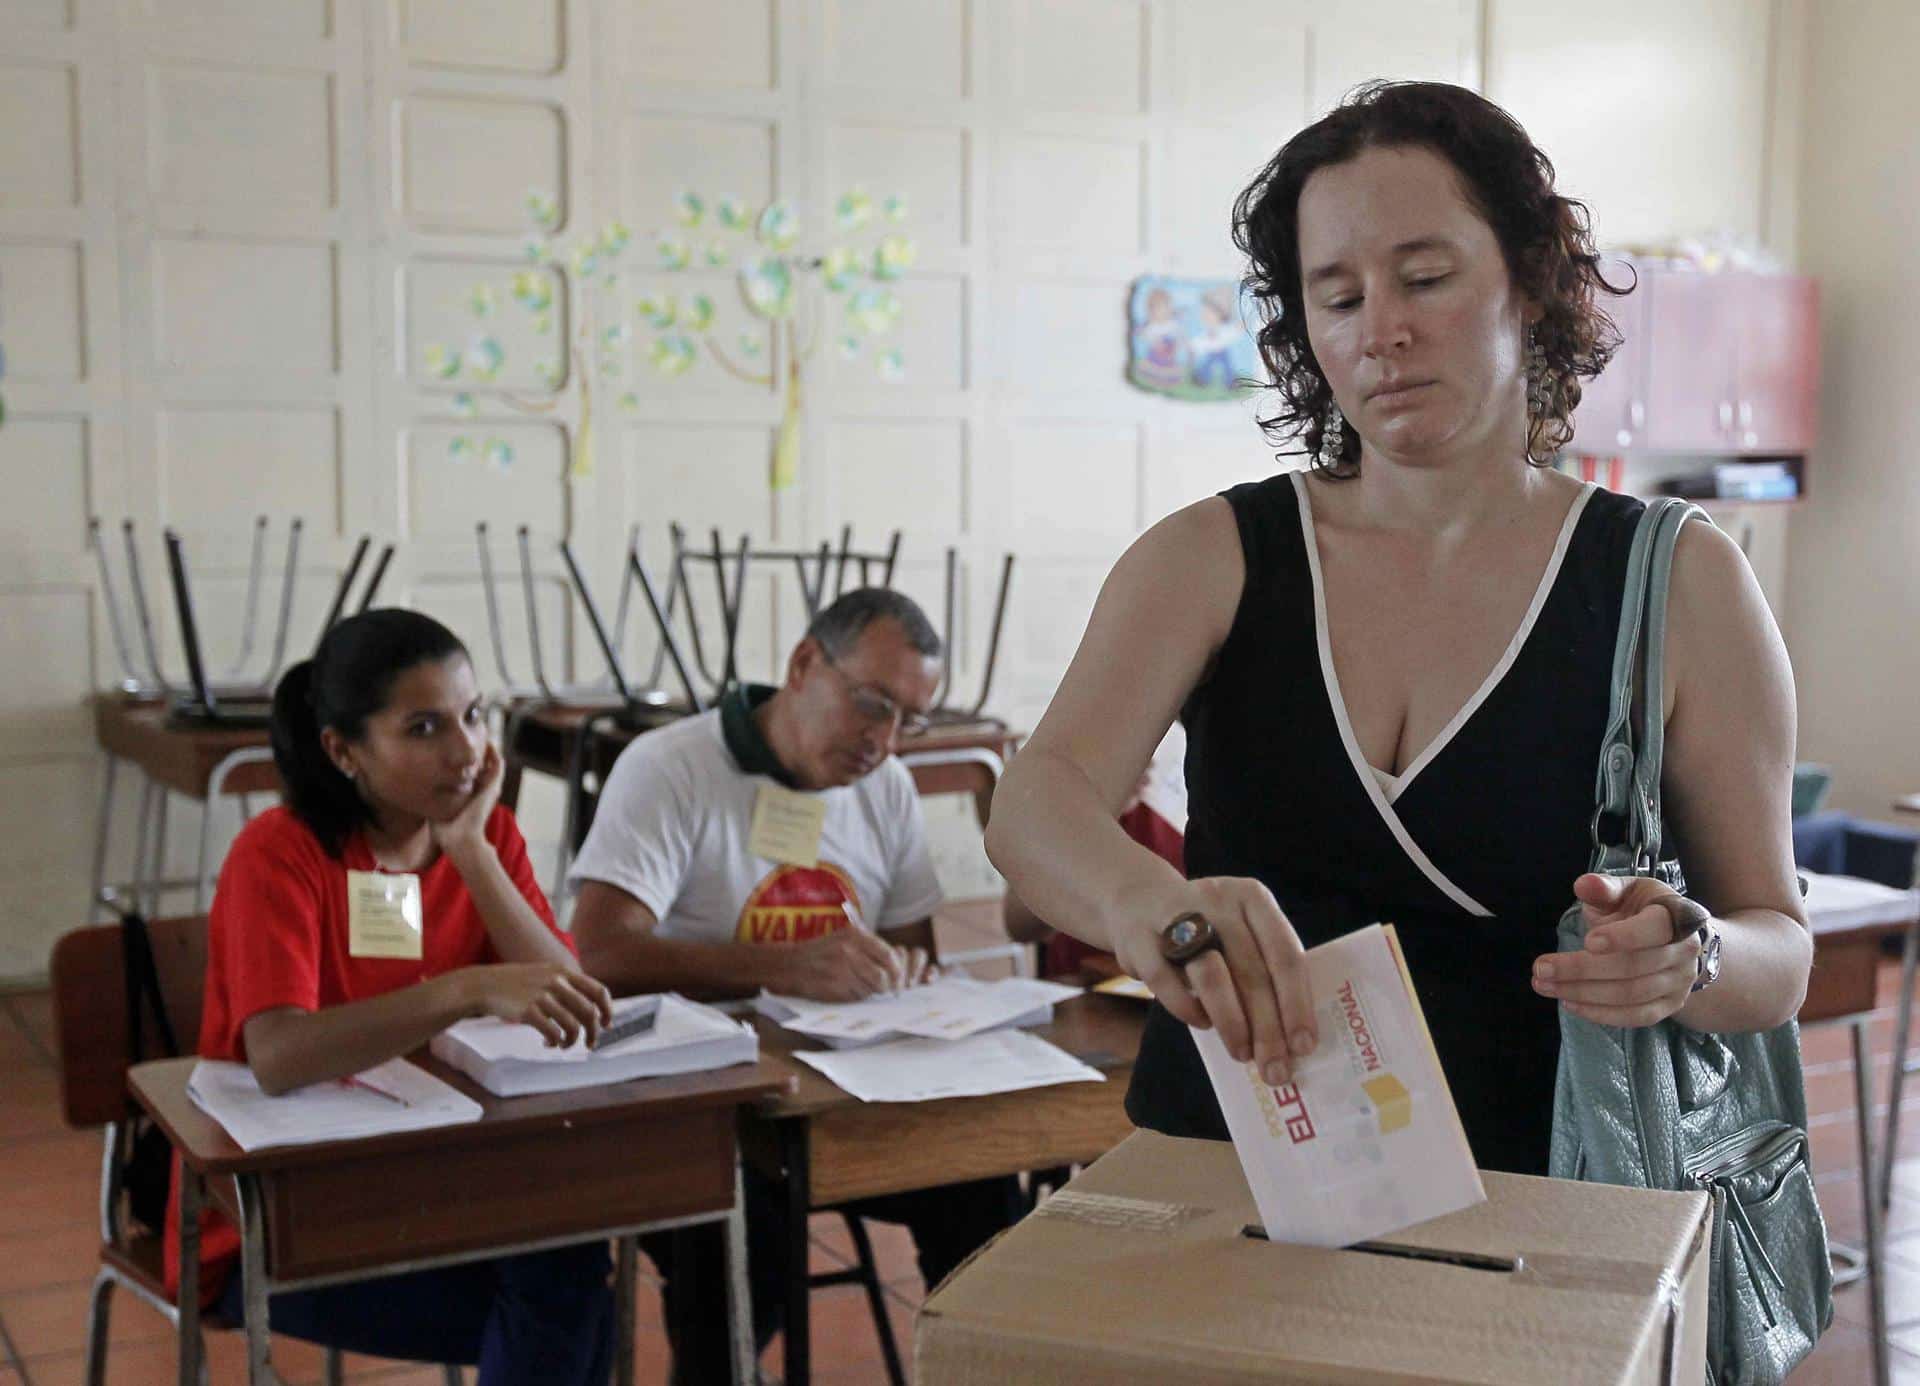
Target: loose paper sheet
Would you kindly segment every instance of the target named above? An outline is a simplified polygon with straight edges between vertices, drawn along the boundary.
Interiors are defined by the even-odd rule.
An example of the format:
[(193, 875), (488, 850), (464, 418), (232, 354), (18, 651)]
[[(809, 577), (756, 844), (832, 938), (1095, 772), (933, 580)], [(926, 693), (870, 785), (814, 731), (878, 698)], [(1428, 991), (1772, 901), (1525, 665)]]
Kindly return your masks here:
[(1048, 1023), (1054, 1003), (1079, 994), (1079, 988), (1027, 978), (1008, 978), (989, 982), (956, 975), (898, 992), (873, 996), (859, 1002), (825, 1003), (763, 992), (756, 1008), (789, 1029), (843, 1048), (906, 1037), (960, 1039), (1000, 1027)]
[(957, 1041), (909, 1038), (852, 1050), (798, 1052), (793, 1056), (815, 1068), (847, 1092), (865, 1101), (912, 1102), (1015, 1091), (1067, 1082), (1106, 1081), (1103, 1074), (1044, 1040), (1019, 1030), (1000, 1030)]
[(221, 1125), (244, 1150), (319, 1143), (462, 1123), (479, 1119), (483, 1108), (460, 1092), (404, 1059), (393, 1059), (356, 1075), (354, 1079), (319, 1082), (276, 1097), (264, 1093), (247, 1064), (202, 1059), (190, 1074), (187, 1090), (192, 1101)]
[(1381, 1236), (1485, 1200), (1484, 1190), (1390, 926), (1373, 925), (1306, 953), (1320, 1041), (1313, 1055), (1295, 1063), (1293, 1083), (1277, 1088), (1266, 1085), (1254, 1065), (1234, 1063), (1214, 1030), (1193, 1031), (1270, 1239), (1336, 1248)]

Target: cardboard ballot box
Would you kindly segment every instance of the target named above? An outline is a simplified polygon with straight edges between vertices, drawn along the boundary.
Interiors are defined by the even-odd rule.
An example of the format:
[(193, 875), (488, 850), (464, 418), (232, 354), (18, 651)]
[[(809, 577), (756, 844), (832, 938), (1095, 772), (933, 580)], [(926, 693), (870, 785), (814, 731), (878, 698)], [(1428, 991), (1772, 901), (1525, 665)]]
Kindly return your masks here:
[(1705, 1376), (1709, 1203), (1705, 1193), (1667, 1193), (1486, 1173), (1487, 1201), (1369, 1245), (1393, 1250), (1334, 1250), (1270, 1243), (1245, 1233), (1258, 1214), (1232, 1145), (1138, 1132), (962, 1266), (929, 1297), (916, 1322), (915, 1379), (922, 1386), (1176, 1382), (1189, 1386), (1259, 1383), (1589, 1383), (1699, 1386)]

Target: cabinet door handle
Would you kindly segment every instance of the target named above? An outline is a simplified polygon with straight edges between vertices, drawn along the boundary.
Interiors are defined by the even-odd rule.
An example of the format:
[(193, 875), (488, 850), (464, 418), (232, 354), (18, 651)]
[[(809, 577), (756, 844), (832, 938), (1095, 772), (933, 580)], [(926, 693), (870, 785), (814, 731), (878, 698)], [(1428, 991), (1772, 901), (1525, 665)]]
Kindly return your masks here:
[(1752, 403), (1747, 400), (1741, 400), (1738, 405), (1738, 412), (1741, 428), (1751, 428), (1753, 420), (1753, 410)]
[(1732, 429), (1734, 412), (1732, 402), (1723, 399), (1718, 406), (1719, 425), (1722, 432), (1726, 432)]
[(1637, 431), (1645, 426), (1645, 403), (1637, 398), (1629, 403), (1629, 418), (1631, 427)]

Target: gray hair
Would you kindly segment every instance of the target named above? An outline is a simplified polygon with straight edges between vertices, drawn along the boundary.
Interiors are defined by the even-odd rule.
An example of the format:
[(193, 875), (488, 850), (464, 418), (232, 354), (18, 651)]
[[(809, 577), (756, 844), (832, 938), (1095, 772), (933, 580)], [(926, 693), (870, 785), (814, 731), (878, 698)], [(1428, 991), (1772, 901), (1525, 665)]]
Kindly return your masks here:
[(931, 658), (941, 656), (944, 644), (923, 611), (912, 599), (892, 589), (865, 587), (847, 592), (821, 611), (811, 622), (806, 634), (820, 645), (830, 657), (838, 658), (849, 650), (869, 624), (877, 619), (888, 618), (899, 624), (909, 643), (918, 653)]

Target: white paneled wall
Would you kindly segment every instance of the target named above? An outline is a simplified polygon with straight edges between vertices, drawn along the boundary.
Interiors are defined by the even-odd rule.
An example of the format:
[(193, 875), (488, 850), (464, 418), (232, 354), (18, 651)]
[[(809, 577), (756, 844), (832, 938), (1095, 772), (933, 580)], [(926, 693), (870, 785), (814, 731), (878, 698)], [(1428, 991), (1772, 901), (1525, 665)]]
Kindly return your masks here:
[[(785, 544), (907, 531), (900, 582), (938, 613), (945, 547), (961, 552), (959, 695), (977, 687), (1001, 554), (1021, 554), (993, 704), (1017, 724), (1032, 725), (1071, 652), (1106, 569), (1131, 537), (1166, 511), (1275, 465), (1243, 405), (1173, 405), (1124, 384), (1126, 288), (1141, 273), (1234, 275), (1227, 210), (1242, 184), (1285, 138), (1353, 82), (1378, 74), (1480, 83), (1482, 59), (1539, 98), (1530, 63), (1592, 27), (1572, 0), (1373, 0), (1365, 6), (1285, 0), (72, 0), (0, 3), (0, 343), (7, 352), (0, 525), (0, 781), (0, 979), (40, 973), (50, 940), (80, 915), (97, 780), (83, 698), (118, 677), (84, 542), (87, 515), (138, 517), (153, 578), (159, 525), (180, 527), (203, 587), (216, 663), (231, 655), (252, 514), (304, 515), (308, 536), (294, 643), (314, 627), (333, 571), (362, 531), (402, 544), (389, 585), (464, 632), (493, 682), (471, 525), (490, 520), (501, 565), (522, 522), (541, 540), (548, 637), (572, 635), (550, 544), (569, 533), (610, 595), (629, 525), (658, 554), (669, 520)], [(701, 363), (671, 381), (640, 365), (595, 398), (592, 476), (569, 482), (566, 465), (586, 434), (577, 392), (549, 393), (537, 365), (574, 373), (565, 267), (550, 268), (557, 321), (545, 337), (513, 310), (489, 320), (508, 356), (499, 391), (475, 390), (480, 419), (464, 419), (424, 348), (466, 341), (470, 287), (525, 269), (526, 192), (553, 193), (566, 239), (624, 219), (642, 259), (682, 187), (757, 204), (783, 196), (818, 234), (835, 195), (856, 184), (906, 197), (920, 258), (901, 287), (906, 383), (889, 385), (828, 349), (807, 363), (801, 484), (776, 496), (767, 475), (782, 396)], [(752, 589), (744, 637), (749, 671), (768, 673), (798, 631), (798, 601), (784, 572)], [(1603, 92), (1571, 114), (1537, 103), (1598, 186), (1633, 188), (1637, 155), (1595, 141)], [(1743, 87), (1747, 42), (1693, 47), (1669, 78), (1696, 106)], [(1718, 137), (1717, 175), (1751, 204), (1765, 140), (1760, 130)], [(508, 443), (512, 467), (451, 460), (447, 443), (464, 431)], [(503, 611), (513, 675), (528, 677), (524, 615), (515, 599)], [(733, 303), (728, 274), (691, 272), (670, 286)], [(1716, 20), (1668, 19), (1650, 5), (1639, 22), (1709, 35)], [(1669, 183), (1697, 187), (1683, 149), (1665, 146)], [(1762, 0), (1717, 0), (1713, 13), (1740, 11), (1767, 33)], [(536, 836), (553, 829), (537, 794), (528, 813)], [(767, 333), (758, 359), (785, 365)]]

